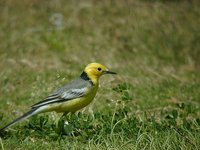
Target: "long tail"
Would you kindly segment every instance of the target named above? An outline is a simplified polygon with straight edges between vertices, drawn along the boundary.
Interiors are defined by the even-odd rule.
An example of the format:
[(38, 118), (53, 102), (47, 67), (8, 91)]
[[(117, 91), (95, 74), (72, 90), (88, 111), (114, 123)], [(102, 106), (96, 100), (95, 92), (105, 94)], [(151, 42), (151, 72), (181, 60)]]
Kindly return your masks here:
[(38, 113), (38, 108), (33, 108), (35, 109), (32, 109), (26, 113), (24, 114), (20, 117), (14, 120), (13, 121), (2, 128), (0, 129), (0, 133), (6, 129), (14, 125), (19, 122), (24, 120)]

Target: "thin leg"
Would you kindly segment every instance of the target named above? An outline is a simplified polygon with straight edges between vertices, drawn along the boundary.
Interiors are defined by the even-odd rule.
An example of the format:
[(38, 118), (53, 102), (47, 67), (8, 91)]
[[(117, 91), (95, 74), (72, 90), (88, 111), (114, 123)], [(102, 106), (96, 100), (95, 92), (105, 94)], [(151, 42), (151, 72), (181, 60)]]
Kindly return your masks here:
[(64, 117), (68, 114), (68, 112), (64, 112), (62, 116), (61, 117), (61, 118)]
[(68, 112), (67, 112), (63, 113), (63, 114), (60, 118), (58, 122), (58, 132), (60, 135), (64, 135), (65, 134), (64, 127), (66, 119), (66, 114), (67, 116)]

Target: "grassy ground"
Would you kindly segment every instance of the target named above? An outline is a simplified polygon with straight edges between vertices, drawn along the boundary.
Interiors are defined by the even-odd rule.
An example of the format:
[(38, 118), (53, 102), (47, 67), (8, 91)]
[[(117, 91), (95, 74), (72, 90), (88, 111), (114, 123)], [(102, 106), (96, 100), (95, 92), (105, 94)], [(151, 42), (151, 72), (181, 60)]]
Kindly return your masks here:
[[(200, 149), (200, 143), (200, 41), (200, 12), (198, 0), (166, 1), (159, 0), (95, 1), (89, 0), (83, 1), (73, 0), (69, 1), (61, 0), (44, 1), (34, 0), (28, 1), (2, 0), (0, 4), (0, 78), (0, 127), (22, 114), (33, 104), (39, 101), (57, 87), (64, 84), (80, 74), (85, 65), (91, 62), (99, 62), (108, 66), (114, 71), (118, 72), (118, 76), (104, 76), (101, 80), (101, 86), (94, 102), (82, 112), (65, 117), (69, 124), (64, 127), (65, 135), (59, 136), (59, 129), (56, 125), (58, 115), (51, 113), (36, 116), (13, 127), (0, 140), (0, 149), (55, 149), (142, 149)], [(59, 125), (65, 124), (63, 120), (59, 120)]]

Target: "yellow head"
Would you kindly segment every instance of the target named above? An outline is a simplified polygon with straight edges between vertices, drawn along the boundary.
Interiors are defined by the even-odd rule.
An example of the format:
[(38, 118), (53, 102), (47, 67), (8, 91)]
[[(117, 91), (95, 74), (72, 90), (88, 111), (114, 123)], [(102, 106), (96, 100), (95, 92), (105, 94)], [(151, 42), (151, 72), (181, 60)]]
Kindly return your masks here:
[(92, 63), (88, 64), (84, 70), (84, 71), (92, 81), (92, 82), (96, 84), (97, 82), (98, 84), (98, 81), (99, 77), (103, 75), (104, 74), (116, 74), (115, 72), (109, 71), (109, 69), (105, 66), (101, 64), (97, 63)]

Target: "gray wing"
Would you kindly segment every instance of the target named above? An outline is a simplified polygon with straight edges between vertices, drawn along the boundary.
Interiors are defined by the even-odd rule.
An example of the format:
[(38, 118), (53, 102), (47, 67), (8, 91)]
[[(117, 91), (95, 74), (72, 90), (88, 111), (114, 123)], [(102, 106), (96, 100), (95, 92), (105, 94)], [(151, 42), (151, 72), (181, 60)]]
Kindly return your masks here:
[(32, 108), (34, 108), (50, 104), (55, 103), (59, 103), (65, 101), (66, 101), (77, 98), (84, 96), (87, 92), (88, 88), (91, 88), (92, 86), (92, 84), (88, 81), (84, 80), (80, 78), (79, 78), (60, 88), (51, 94), (43, 100), (33, 105)]

